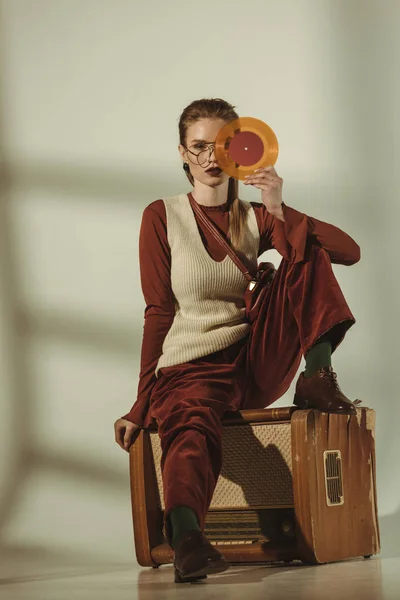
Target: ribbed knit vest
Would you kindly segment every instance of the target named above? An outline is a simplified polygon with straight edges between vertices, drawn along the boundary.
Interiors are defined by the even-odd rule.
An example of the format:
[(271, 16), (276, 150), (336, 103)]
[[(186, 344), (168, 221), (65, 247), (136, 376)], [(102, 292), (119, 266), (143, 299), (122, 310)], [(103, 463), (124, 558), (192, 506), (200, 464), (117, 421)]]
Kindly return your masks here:
[[(163, 342), (162, 353), (158, 361), (155, 372), (157, 378), (159, 368), (180, 364), (221, 350), (235, 343), (248, 334), (250, 326), (245, 319), (244, 295), (248, 282), (242, 272), (234, 263), (228, 254), (222, 262), (217, 262), (210, 256), (203, 243), (192, 206), (186, 193), (163, 199), (166, 208), (167, 236), (171, 252), (171, 285), (175, 300), (175, 318)], [(257, 257), (259, 245), (259, 232), (255, 214), (250, 202), (241, 200), (249, 206), (244, 239), (240, 250), (250, 266), (257, 269)]]

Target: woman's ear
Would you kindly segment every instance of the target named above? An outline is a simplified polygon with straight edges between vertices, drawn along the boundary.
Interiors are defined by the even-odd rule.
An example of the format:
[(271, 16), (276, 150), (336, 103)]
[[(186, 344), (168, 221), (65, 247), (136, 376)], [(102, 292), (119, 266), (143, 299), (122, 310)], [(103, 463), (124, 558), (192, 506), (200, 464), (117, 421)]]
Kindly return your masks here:
[(185, 153), (186, 151), (184, 147), (180, 144), (178, 146), (178, 150), (181, 157), (184, 162), (186, 160)]

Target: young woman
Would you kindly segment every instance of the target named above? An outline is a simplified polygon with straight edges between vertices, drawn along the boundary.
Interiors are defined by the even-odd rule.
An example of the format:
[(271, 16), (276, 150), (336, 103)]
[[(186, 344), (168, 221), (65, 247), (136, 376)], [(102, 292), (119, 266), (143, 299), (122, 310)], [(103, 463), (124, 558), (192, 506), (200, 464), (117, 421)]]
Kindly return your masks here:
[[(180, 144), (178, 148), (192, 191), (152, 202), (143, 212), (139, 244), (141, 283), (146, 305), (138, 397), (131, 410), (114, 423), (116, 442), (127, 452), (139, 429), (156, 420), (162, 448), (161, 464), (165, 505), (164, 530), (168, 541), (175, 551), (175, 581), (187, 581), (225, 570), (230, 566), (204, 535), (204, 523), (221, 468), (222, 417), (226, 411), (259, 407), (251, 390), (261, 385), (264, 408), (277, 399), (289, 388), (304, 355), (307, 367), (297, 381), (295, 399), (297, 405), (335, 413), (356, 414), (355, 406), (341, 391), (331, 364), (331, 356), (355, 321), (332, 271), (331, 263), (351, 265), (360, 260), (360, 248), (354, 240), (339, 228), (306, 215), (282, 202), (282, 180), (271, 165), (247, 178), (245, 185), (252, 185), (261, 190), (261, 202), (246, 202), (238, 198), (238, 182), (220, 170), (214, 153), (214, 141), (220, 128), (238, 116), (233, 106), (221, 99), (203, 99), (191, 103), (182, 113), (179, 124)], [(262, 308), (263, 318), (257, 332), (245, 319), (244, 294), (248, 281), (196, 215), (189, 198), (197, 203), (240, 255), (255, 267), (259, 255), (273, 247), (283, 256)], [(248, 357), (250, 334), (258, 354)]]

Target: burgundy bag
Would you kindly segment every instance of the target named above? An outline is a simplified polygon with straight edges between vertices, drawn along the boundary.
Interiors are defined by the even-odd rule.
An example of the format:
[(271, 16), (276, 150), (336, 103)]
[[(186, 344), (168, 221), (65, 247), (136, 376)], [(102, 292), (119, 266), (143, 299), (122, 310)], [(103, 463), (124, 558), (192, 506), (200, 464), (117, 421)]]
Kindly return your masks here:
[(233, 261), (242, 271), (249, 282), (244, 294), (244, 298), (246, 309), (245, 313), (247, 321), (252, 325), (258, 317), (261, 304), (276, 273), (275, 265), (270, 262), (260, 262), (256, 271), (251, 273), (219, 232), (206, 214), (201, 208), (199, 204), (195, 201), (189, 195), (189, 199), (193, 208), (200, 219), (229, 254)]

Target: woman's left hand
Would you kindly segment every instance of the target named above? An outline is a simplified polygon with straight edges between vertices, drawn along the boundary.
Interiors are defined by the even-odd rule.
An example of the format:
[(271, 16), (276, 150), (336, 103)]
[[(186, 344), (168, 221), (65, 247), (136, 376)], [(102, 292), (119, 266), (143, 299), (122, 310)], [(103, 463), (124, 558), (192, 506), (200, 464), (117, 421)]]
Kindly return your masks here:
[(279, 177), (274, 167), (272, 165), (267, 167), (262, 167), (258, 169), (251, 175), (246, 176), (245, 185), (250, 184), (262, 190), (261, 197), (262, 201), (267, 208), (268, 212), (273, 213), (279, 210), (282, 204), (282, 193), (283, 179)]

